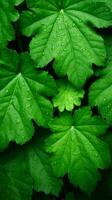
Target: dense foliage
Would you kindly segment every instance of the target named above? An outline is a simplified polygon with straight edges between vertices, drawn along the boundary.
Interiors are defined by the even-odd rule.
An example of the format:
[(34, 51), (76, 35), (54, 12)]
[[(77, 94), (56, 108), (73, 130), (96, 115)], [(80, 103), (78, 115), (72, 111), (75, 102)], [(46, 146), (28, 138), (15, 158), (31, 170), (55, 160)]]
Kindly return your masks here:
[(0, 0), (0, 200), (29, 200), (33, 199), (46, 200), (112, 200), (112, 33), (111, 29), (112, 25), (112, 0), (5, 0)]

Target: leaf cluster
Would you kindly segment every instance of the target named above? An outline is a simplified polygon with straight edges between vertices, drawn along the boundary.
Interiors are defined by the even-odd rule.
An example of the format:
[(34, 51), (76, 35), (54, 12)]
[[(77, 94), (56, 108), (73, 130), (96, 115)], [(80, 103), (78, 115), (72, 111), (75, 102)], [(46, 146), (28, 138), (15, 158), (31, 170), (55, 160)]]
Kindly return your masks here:
[(1, 0), (0, 3), (0, 200), (29, 200), (33, 199), (46, 200), (95, 200), (99, 199), (110, 200), (112, 197), (112, 101), (112, 33), (111, 29), (112, 25), (112, 0), (5, 0)]

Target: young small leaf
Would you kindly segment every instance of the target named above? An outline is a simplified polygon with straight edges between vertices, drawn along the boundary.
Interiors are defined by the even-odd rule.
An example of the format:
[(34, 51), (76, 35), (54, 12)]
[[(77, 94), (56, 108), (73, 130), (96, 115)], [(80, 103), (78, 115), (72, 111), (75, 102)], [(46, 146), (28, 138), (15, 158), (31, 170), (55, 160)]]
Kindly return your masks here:
[(65, 110), (70, 111), (72, 111), (75, 105), (76, 106), (80, 106), (81, 104), (81, 98), (85, 97), (84, 96), (84, 90), (79, 90), (79, 91), (75, 89), (73, 85), (65, 79), (63, 80), (61, 80), (57, 81), (58, 94), (53, 98), (53, 103), (54, 107), (58, 107), (59, 111), (62, 112)]

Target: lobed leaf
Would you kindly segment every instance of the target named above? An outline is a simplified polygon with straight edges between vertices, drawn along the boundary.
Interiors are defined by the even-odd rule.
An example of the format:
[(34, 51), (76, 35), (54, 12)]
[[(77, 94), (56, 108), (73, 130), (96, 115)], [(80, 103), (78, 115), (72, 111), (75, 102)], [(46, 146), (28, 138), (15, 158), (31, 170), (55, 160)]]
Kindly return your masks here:
[(35, 67), (33, 62), (27, 53), (23, 54), (19, 56), (14, 51), (5, 49), (0, 52), (0, 125), (1, 123), (0, 130), (0, 149), (6, 147), (10, 141), (15, 141), (19, 144), (23, 144), (27, 141), (30, 140), (34, 132), (34, 128), (32, 124), (31, 120), (35, 120), (38, 126), (48, 127), (48, 122), (51, 117), (52, 119), (52, 113), (53, 111), (51, 103), (47, 97), (54, 95), (56, 91), (56, 87), (55, 83), (50, 75), (46, 72), (36, 71)]
[(62, 79), (63, 80), (58, 80), (57, 83), (58, 93), (53, 99), (53, 103), (54, 107), (58, 107), (59, 111), (62, 112), (65, 110), (70, 111), (72, 111), (74, 107), (74, 105), (76, 106), (80, 106), (81, 104), (81, 98), (85, 97), (84, 96), (84, 90), (79, 90), (79, 91), (75, 89), (75, 87), (69, 82), (65, 79), (64, 80)]
[(112, 47), (112, 38), (111, 36), (107, 39), (106, 37), (105, 42), (107, 50), (107, 60), (106, 62), (107, 68), (103, 69), (100, 73), (99, 72), (100, 78), (94, 82), (90, 88), (89, 97), (89, 101), (91, 106), (98, 106), (99, 110), (99, 111), (103, 117), (107, 119), (111, 124), (112, 120), (112, 87), (112, 55), (111, 51)]
[(97, 181), (100, 179), (100, 175), (97, 169), (103, 169), (109, 166), (110, 160), (109, 149), (107, 144), (100, 140), (97, 136), (104, 133), (107, 127), (108, 127), (105, 121), (97, 117), (94, 116), (93, 117), (89, 107), (85, 107), (76, 111), (72, 117), (69, 113), (64, 113), (50, 122), (50, 128), (53, 133), (46, 141), (46, 148), (49, 153), (51, 153), (51, 162), (53, 169), (55, 175), (59, 177), (63, 176), (67, 173), (70, 180), (75, 186), (80, 186), (81, 190), (89, 193), (93, 190), (96, 185)]
[(59, 76), (63, 76), (67, 75), (69, 80), (73, 83), (76, 88), (81, 88), (84, 84), (87, 78), (91, 76), (93, 72), (91, 67), (93, 63), (99, 66), (105, 65), (104, 64), (106, 54), (105, 51), (103, 38), (95, 32), (94, 27), (101, 28), (105, 28), (112, 25), (112, 15), (110, 7), (108, 7), (108, 3), (99, 1), (97, 0), (93, 1), (87, 0), (63, 0), (65, 1), (57, 0), (50, 1), (45, 0), (35, 1), (27, 0), (27, 6), (30, 11), (26, 11), (22, 13), (21, 20), (21, 27), (23, 34), (29, 36), (34, 35), (30, 45), (30, 52), (31, 56), (35, 61), (38, 67), (43, 67), (47, 65), (51, 60), (55, 59), (54, 67), (56, 72)]
[(19, 19), (19, 14), (17, 10), (16, 11), (15, 6), (19, 5), (24, 0), (11, 0), (3, 1), (5, 0), (0, 0), (0, 47), (3, 47), (7, 45), (7, 43), (15, 38), (15, 32), (13, 27), (11, 23), (17, 21), (18, 17)]

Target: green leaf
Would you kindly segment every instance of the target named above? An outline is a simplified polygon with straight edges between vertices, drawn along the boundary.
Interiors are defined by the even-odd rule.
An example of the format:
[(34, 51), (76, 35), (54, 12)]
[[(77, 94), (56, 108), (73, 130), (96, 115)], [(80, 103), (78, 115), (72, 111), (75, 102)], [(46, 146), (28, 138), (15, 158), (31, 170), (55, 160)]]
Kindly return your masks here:
[(110, 122), (112, 122), (112, 89), (112, 50), (112, 36), (107, 37), (109, 38), (105, 38), (105, 42), (107, 51), (107, 68), (106, 68), (99, 73), (99, 74), (101, 77), (93, 83), (91, 87), (90, 86), (89, 98), (89, 102), (91, 106), (98, 106), (99, 111), (103, 117), (107, 119)]
[(112, 68), (112, 35), (109, 35), (104, 37), (106, 49), (107, 51), (107, 57), (106, 62), (107, 60), (106, 65), (108, 68), (110, 68), (108, 67)]
[(100, 177), (100, 175), (97, 169), (102, 169), (108, 167), (110, 161), (110, 157), (108, 145), (102, 141), (98, 137), (99, 135), (104, 133), (107, 127), (108, 127), (105, 121), (96, 116), (92, 116), (92, 112), (91, 112), (89, 107), (85, 107), (78, 110), (72, 116), (68, 113), (65, 112), (55, 119), (49, 124), (51, 129), (53, 133), (46, 141), (46, 148), (49, 153), (51, 153), (51, 161), (54, 173), (57, 177), (64, 176), (67, 172), (71, 182), (76, 186), (79, 186), (83, 191), (90, 192), (93, 190), (96, 184)]
[(13, 27), (11, 23), (17, 21), (18, 17), (19, 19), (19, 14), (15, 8), (15, 6), (19, 5), (23, 0), (11, 0), (3, 1), (5, 0), (0, 0), (0, 47), (3, 47), (7, 45), (8, 41), (9, 41), (13, 40), (15, 36), (14, 35), (14, 31)]
[(14, 1), (16, 6), (17, 6), (25, 0), (13, 0), (13, 3)]
[[(96, 0), (98, 2), (102, 2), (106, 3), (106, 4), (112, 11), (112, 1), (110, 0)], [(94, 0), (93, 0), (93, 1), (94, 1)]]
[(102, 115), (105, 118), (110, 122), (112, 122), (112, 94), (111, 96), (112, 92), (112, 73), (111, 70), (108, 74), (102, 77), (93, 83), (91, 87), (90, 86), (89, 99), (90, 105), (94, 107), (94, 106), (98, 106), (99, 110), (99, 111)]
[(53, 171), (50, 164), (50, 159), (49, 155), (44, 152), (43, 148), (44, 144), (43, 139), (41, 139), (37, 138), (36, 141), (29, 145), (28, 146), (26, 150), (27, 151), (27, 155), (29, 166), (28, 164), (30, 174), (33, 179), (34, 185), (34, 187), (35, 191), (40, 192), (44, 192), (45, 194), (49, 194), (49, 193), (53, 194), (57, 196), (59, 193), (62, 185), (62, 181), (54, 176)]
[(91, 68), (92, 63), (93, 63), (99, 66), (104, 65), (105, 55), (104, 41), (103, 41), (102, 37), (95, 32), (93, 27), (101, 28), (105, 28), (112, 25), (112, 14), (107, 4), (97, 0), (92, 1), (88, 0), (74, 0), (76, 1), (70, 0), (48, 0), (50, 1), (44, 0), (37, 1), (27, 0), (27, 6), (30, 11), (26, 11), (22, 13), (21, 20), (21, 28), (23, 33), (27, 36), (34, 36), (31, 42), (30, 46), (30, 50), (31, 56), (35, 61), (37, 63), (37, 67), (43, 67), (47, 65), (51, 60), (55, 59), (54, 67), (56, 72), (59, 76), (63, 76), (67, 75), (69, 80), (78, 88), (82, 87), (88, 77), (92, 75), (93, 72)]
[(57, 83), (58, 93), (53, 99), (53, 103), (54, 107), (58, 107), (59, 111), (62, 112), (65, 110), (70, 111), (72, 111), (74, 107), (74, 105), (76, 106), (80, 106), (81, 104), (81, 98), (85, 97), (84, 96), (84, 90), (81, 90), (77, 91), (72, 84), (65, 79), (63, 80), (58, 80)]
[(26, 161), (26, 159), (23, 151), (19, 149), (19, 152), (16, 148), (15, 152), (11, 153), (8, 150), (7, 156), (5, 153), (2, 155), (0, 155), (0, 199), (3, 200), (7, 199), (8, 200), (31, 200), (32, 192), (32, 186), (33, 184), (32, 179), (28, 173)]
[(62, 181), (58, 179), (53, 175), (51, 165), (50, 167), (49, 157), (43, 150), (41, 146), (43, 146), (43, 142), (39, 139), (36, 136), (35, 141), (26, 145), (22, 148), (17, 148), (17, 146), (15, 150), (8, 150), (4, 153), (0, 155), (0, 199), (3, 200), (7, 199), (10, 200), (30, 200), (32, 199), (32, 195), (33, 189), (39, 192), (39, 191), (43, 192), (47, 194), (52, 193), (50, 194), (58, 195), (60, 191), (62, 185)]
[(30, 140), (33, 134), (34, 130), (31, 120), (33, 119), (40, 126), (47, 127), (48, 122), (52, 116), (52, 105), (50, 101), (45, 97), (54, 95), (56, 91), (56, 87), (55, 83), (50, 75), (46, 72), (36, 71), (34, 64), (27, 53), (23, 54), (19, 56), (15, 52), (10, 50), (5, 49), (0, 52), (0, 125), (1, 123), (0, 130), (0, 149), (4, 148), (11, 141), (16, 141), (16, 143), (21, 144), (25, 143), (26, 141)]

